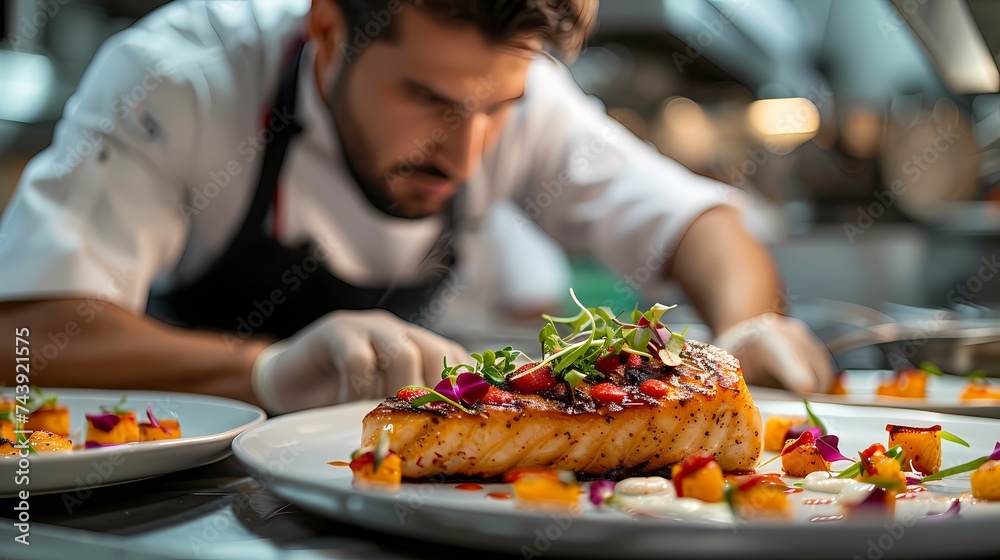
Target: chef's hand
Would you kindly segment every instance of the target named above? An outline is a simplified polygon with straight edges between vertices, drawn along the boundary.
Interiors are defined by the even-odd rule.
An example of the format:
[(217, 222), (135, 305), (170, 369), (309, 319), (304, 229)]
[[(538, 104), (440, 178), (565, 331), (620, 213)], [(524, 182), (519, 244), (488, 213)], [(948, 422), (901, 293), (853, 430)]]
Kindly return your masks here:
[(749, 384), (772, 387), (779, 386), (799, 393), (814, 392), (825, 392), (832, 381), (834, 373), (830, 354), (826, 348), (804, 323), (797, 319), (773, 313), (765, 313), (736, 324), (718, 335), (713, 344), (729, 352), (740, 360), (745, 380)]
[(319, 319), (292, 337), (274, 344), (261, 352), (253, 365), (252, 382), (255, 397), (269, 413), (278, 414), (361, 399), (387, 397), (406, 385), (424, 385), (433, 387), (441, 378), (444, 355), (450, 365), (469, 362), (468, 352), (459, 344), (419, 326), (404, 321), (384, 310), (335, 311)]

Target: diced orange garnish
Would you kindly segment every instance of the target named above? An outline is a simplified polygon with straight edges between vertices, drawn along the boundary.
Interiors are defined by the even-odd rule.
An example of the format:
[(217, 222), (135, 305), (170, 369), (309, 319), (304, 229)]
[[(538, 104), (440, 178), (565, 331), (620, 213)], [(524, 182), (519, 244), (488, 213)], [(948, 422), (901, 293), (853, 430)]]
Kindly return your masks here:
[(503, 482), (508, 483), (512, 483), (524, 476), (533, 476), (546, 477), (555, 480), (560, 480), (560, 472), (553, 469), (541, 467), (517, 467), (504, 473), (503, 478)]
[(673, 466), (671, 473), (676, 491), (678, 496), (694, 498), (709, 502), (721, 502), (724, 497), (724, 481), (722, 469), (714, 459), (714, 455), (706, 452), (692, 454), (679, 464)]
[(970, 474), (970, 481), (973, 498), (980, 500), (1000, 500), (1000, 461), (996, 460), (992, 460), (986, 462)]
[(377, 472), (374, 468), (374, 452), (369, 451), (360, 455), (352, 460), (349, 464), (354, 476), (352, 483), (356, 486), (367, 489), (394, 490), (400, 488), (402, 477), (402, 463), (400, 457), (391, 450), (382, 461)]
[(821, 471), (830, 471), (830, 465), (821, 455), (816, 445), (815, 440), (798, 446), (786, 453), (784, 451), (781, 456), (782, 470), (791, 476), (800, 477), (804, 477), (812, 472)]
[(140, 436), (138, 424), (136, 420), (136, 416), (134, 411), (128, 411), (118, 415), (119, 421), (109, 432), (95, 427), (92, 420), (88, 418), (87, 421), (88, 426), (86, 440), (99, 444), (118, 444), (136, 442), (140, 441)]
[(159, 419), (158, 417), (157, 422), (160, 426), (159, 428), (151, 423), (142, 423), (139, 425), (140, 431), (140, 441), (149, 441), (175, 439), (181, 438), (181, 431), (178, 420), (174, 419)]
[(578, 483), (560, 480), (557, 473), (556, 479), (546, 475), (524, 473), (515, 480), (512, 484), (518, 508), (525, 510), (537, 510), (551, 512), (571, 513), (575, 514), (581, 512), (580, 499), (580, 487)]
[(745, 490), (737, 490), (733, 498), (733, 507), (740, 517), (746, 519), (779, 519), (786, 520), (791, 519), (792, 509), (783, 487), (767, 484), (756, 484)]
[(982, 381), (972, 381), (966, 386), (961, 395), (961, 400), (996, 400), (1000, 401), (1000, 389), (994, 389), (988, 384)]
[(886, 426), (889, 433), (887, 446), (891, 448), (897, 446), (901, 447), (905, 454), (904, 459), (913, 471), (926, 475), (936, 473), (940, 469), (942, 460), (942, 445), (939, 433), (941, 429), (940, 425), (932, 426), (926, 429), (892, 425)]
[(882, 383), (877, 390), (878, 396), (884, 396), (906, 398), (925, 398), (926, 394), (926, 379), (928, 374), (922, 370), (913, 368), (898, 371), (893, 377), (887, 381)]
[(70, 429), (70, 419), (68, 407), (64, 406), (45, 404), (37, 410), (29, 415), (27, 423), (25, 425), (25, 429), (30, 430), (42, 430), (54, 433), (64, 437), (69, 437)]
[(798, 426), (805, 423), (805, 418), (793, 418), (789, 417), (773, 416), (768, 419), (765, 425), (764, 446), (766, 451), (780, 452), (783, 448), (787, 439), (788, 431), (794, 426)]

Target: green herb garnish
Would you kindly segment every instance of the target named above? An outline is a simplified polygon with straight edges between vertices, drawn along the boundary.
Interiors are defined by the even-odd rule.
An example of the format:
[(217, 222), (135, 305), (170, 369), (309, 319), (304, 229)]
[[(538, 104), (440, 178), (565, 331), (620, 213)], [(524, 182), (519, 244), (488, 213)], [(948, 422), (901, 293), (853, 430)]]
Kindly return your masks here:
[(132, 410), (124, 408), (127, 396), (123, 394), (119, 401), (112, 407), (108, 407), (107, 405), (102, 405), (99, 407), (102, 412), (106, 414), (110, 414), (121, 415), (130, 412)]
[(811, 425), (820, 429), (823, 435), (829, 433), (825, 426), (818, 416), (813, 412), (808, 401), (804, 400), (803, 402), (804, 404), (809, 422)]
[(943, 376), (944, 372), (940, 368), (934, 364), (928, 361), (924, 361), (919, 365), (919, 369), (923, 371), (931, 374), (937, 376)]
[(55, 406), (58, 401), (58, 396), (53, 394), (51, 395), (44, 394), (39, 387), (35, 385), (31, 385), (30, 393), (34, 393), (29, 398), (26, 406), (29, 410), (29, 414), (33, 413), (47, 405)]
[(942, 439), (965, 446), (966, 447), (970, 447), (970, 444), (963, 439), (958, 436), (951, 433), (943, 430), (939, 430), (938, 434)]

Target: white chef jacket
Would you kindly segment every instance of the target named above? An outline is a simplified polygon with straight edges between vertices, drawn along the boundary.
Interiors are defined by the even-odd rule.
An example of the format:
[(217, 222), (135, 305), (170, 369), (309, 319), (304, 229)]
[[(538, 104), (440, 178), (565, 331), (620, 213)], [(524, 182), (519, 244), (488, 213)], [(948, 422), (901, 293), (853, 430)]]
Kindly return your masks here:
[[(243, 222), (256, 187), (262, 154), (262, 114), (268, 110), (295, 40), (302, 36), (310, 1), (209, 1), (170, 2), (104, 43), (66, 106), (51, 145), (28, 164), (0, 223), (0, 300), (58, 297), (100, 297), (137, 312), (144, 311), (149, 294), (197, 278), (223, 252)], [(737, 201), (737, 190), (686, 170), (625, 130), (580, 90), (565, 67), (541, 55), (530, 67), (524, 98), (518, 102), (500, 139), (465, 187), (460, 210), (464, 224), (478, 224), (494, 204), (507, 196), (567, 251), (590, 252), (623, 277), (663, 266), (689, 224), (708, 208)], [(269, 218), (277, 240), (290, 246), (309, 239), (326, 249), (322, 264), (344, 280), (362, 287), (415, 282), (416, 262), (435, 242), (444, 224), (440, 215), (414, 221), (389, 217), (370, 206), (346, 170), (333, 123), (312, 78), (312, 51), (307, 48), (299, 77), (297, 119), (305, 128), (292, 142), (282, 169), (276, 214)], [(525, 226), (521, 218), (511, 218), (510, 229)], [(526, 268), (531, 263), (513, 261), (503, 265)]]

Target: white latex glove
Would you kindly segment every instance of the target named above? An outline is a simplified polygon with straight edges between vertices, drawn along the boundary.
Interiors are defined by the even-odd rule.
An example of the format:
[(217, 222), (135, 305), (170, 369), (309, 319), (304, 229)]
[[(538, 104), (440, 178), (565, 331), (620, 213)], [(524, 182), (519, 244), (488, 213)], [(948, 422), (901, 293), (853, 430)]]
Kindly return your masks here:
[(772, 313), (765, 313), (736, 324), (718, 335), (713, 344), (727, 351), (740, 360), (746, 383), (762, 386), (779, 386), (799, 393), (816, 392), (825, 392), (833, 380), (834, 371), (829, 351), (804, 323), (797, 319)]
[(255, 396), (269, 413), (278, 414), (363, 399), (388, 397), (405, 385), (424, 385), (433, 387), (441, 378), (444, 356), (448, 356), (448, 364), (469, 363), (469, 354), (460, 344), (419, 326), (404, 321), (384, 310), (335, 311), (317, 320), (292, 337), (274, 344), (260, 353), (253, 366), (252, 383)]

